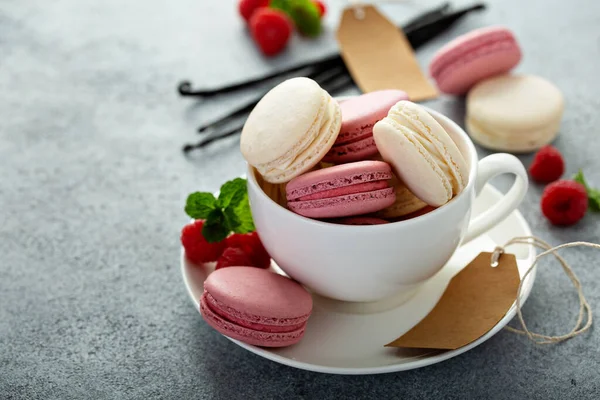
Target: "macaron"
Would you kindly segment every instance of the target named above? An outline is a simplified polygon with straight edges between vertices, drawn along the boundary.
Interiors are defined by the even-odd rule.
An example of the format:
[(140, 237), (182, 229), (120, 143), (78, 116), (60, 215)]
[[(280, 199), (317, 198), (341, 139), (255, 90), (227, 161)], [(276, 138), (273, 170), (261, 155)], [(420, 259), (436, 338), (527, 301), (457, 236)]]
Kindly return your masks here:
[(281, 206), (286, 208), (286, 201), (285, 184), (275, 184), (265, 181), (263, 177), (259, 174), (255, 174), (256, 180), (258, 184), (265, 194), (275, 202)]
[(264, 269), (249, 267), (228, 267), (214, 271), (204, 282), (204, 292), (200, 300), (200, 311), (206, 322), (216, 330), (224, 335), (252, 345), (268, 347), (281, 347), (295, 344), (303, 337), (308, 319), (312, 310), (312, 297), (301, 285), (288, 278)]
[(466, 128), (471, 137), (475, 142), (488, 149), (518, 153), (534, 151), (551, 142), (558, 134), (564, 109), (564, 102), (563, 95), (557, 87), (547, 80), (537, 76), (529, 75), (502, 75), (480, 82), (468, 94), (466, 104)]
[(308, 78), (299, 77), (287, 80), (270, 90), (257, 104), (250, 114), (242, 130), (240, 148), (245, 159), (251, 165), (270, 183), (284, 183), (312, 169), (330, 149), (337, 138), (341, 124), (341, 113), (339, 104), (314, 81)]
[(325, 156), (323, 160), (337, 164), (364, 160), (378, 153), (374, 140), (372, 132), (374, 124), (386, 116), (390, 108), (400, 100), (408, 100), (408, 96), (405, 92), (398, 90), (382, 90), (361, 95), (344, 101), (340, 106), (342, 118), (340, 132), (332, 148)]
[(373, 214), (377, 217), (389, 219), (395, 219), (415, 212), (427, 206), (427, 204), (418, 198), (407, 188), (405, 184), (393, 176), (389, 183), (395, 188), (396, 198), (395, 202), (390, 206)]
[(289, 182), (286, 187), (287, 203), (289, 210), (301, 215), (312, 218), (334, 218), (360, 215), (378, 211), (387, 207), (394, 203), (395, 199), (394, 189), (389, 185), (388, 181), (392, 176), (391, 166), (386, 163), (379, 161), (360, 161), (352, 163), (339, 165), (311, 172), (300, 176)]
[(437, 51), (432, 60), (429, 67), (430, 74), (436, 82), (439, 89), (444, 93), (458, 95), (464, 94), (479, 81), (489, 77), (508, 72), (520, 62), (522, 53), (519, 45), (513, 33), (505, 27), (496, 26), (474, 30), (453, 40)]
[(461, 192), (468, 183), (469, 170), (465, 159), (452, 139), (442, 126), (422, 107), (409, 101), (399, 101), (389, 112), (387, 116), (376, 124), (374, 128), (374, 138), (379, 151), (384, 160), (392, 165), (395, 174), (415, 196), (431, 206), (437, 207), (446, 203)]

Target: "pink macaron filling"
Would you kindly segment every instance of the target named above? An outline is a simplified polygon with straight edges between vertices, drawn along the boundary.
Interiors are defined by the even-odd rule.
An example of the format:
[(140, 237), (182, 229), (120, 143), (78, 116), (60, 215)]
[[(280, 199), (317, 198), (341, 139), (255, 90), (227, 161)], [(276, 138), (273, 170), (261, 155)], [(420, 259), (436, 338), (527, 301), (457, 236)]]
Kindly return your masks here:
[(333, 146), (323, 159), (326, 162), (350, 162), (363, 160), (378, 153), (373, 135), (372, 135), (365, 137), (343, 144)]
[(287, 203), (288, 208), (294, 212), (307, 217), (316, 218), (334, 218), (360, 215), (378, 211), (389, 206), (395, 202), (395, 191), (388, 182), (392, 177), (391, 167), (387, 163), (380, 161), (359, 161), (314, 171), (300, 176), (290, 181), (286, 187)]
[(251, 329), (265, 332), (278, 333), (295, 331), (303, 327), (310, 316), (308, 315), (298, 318), (273, 318), (263, 317), (241, 312), (233, 308), (229, 307), (215, 299), (211, 294), (205, 291), (203, 295), (210, 310), (229, 322)]
[(200, 298), (200, 312), (207, 323), (219, 332), (231, 338), (253, 345), (267, 347), (282, 347), (294, 344), (301, 340), (305, 331), (305, 325), (295, 331), (285, 332), (266, 332), (245, 327), (232, 322), (222, 317), (211, 309), (208, 304), (204, 295)]
[(361, 183), (348, 186), (331, 189), (318, 192), (313, 194), (300, 197), (298, 201), (316, 200), (318, 199), (329, 198), (351, 194), (365, 192), (382, 189), (389, 187), (389, 184), (384, 180), (371, 182)]
[(377, 153), (377, 149), (373, 136), (373, 128), (375, 124), (386, 116), (392, 106), (401, 100), (407, 100), (408, 96), (405, 92), (398, 90), (381, 90), (364, 94), (341, 103), (342, 122), (339, 134), (333, 146), (323, 159), (327, 162), (342, 163), (363, 160)]
[(305, 201), (300, 201), (288, 202), (288, 207), (294, 212), (307, 217), (314, 218), (330, 218), (352, 216), (366, 214), (378, 211), (390, 206), (395, 202), (395, 193), (394, 188), (389, 187), (384, 189), (322, 199)]

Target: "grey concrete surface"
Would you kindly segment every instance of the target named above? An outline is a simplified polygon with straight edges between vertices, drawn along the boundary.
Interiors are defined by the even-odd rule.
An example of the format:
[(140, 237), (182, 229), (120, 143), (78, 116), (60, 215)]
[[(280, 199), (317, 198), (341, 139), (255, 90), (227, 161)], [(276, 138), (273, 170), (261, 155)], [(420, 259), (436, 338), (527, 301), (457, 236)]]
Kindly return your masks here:
[[(231, 82), (336, 51), (333, 33), (343, 1), (329, 1), (328, 31), (314, 42), (295, 38), (286, 53), (270, 61), (259, 57), (235, 11), (234, 1), (182, 0), (160, 1), (1, 0), (0, 5), (0, 399), (134, 399), (415, 398), (454, 398), (537, 399), (598, 398), (600, 387), (600, 336), (596, 327), (580, 338), (545, 348), (505, 331), (468, 353), (434, 366), (408, 372), (374, 376), (335, 376), (302, 371), (264, 360), (233, 344), (208, 327), (188, 301), (179, 272), (179, 229), (187, 221), (182, 209), (186, 193), (197, 190), (216, 190), (223, 181), (244, 172), (235, 137), (184, 158), (180, 152), (181, 144), (193, 140), (195, 127), (253, 96), (253, 91), (201, 102), (178, 98), (174, 87), (182, 78), (209, 85)], [(488, 1), (489, 10), (469, 18), (417, 52), (420, 63), (426, 67), (435, 50), (451, 38), (477, 27), (501, 23), (514, 28), (526, 55), (518, 71), (541, 75), (555, 82), (565, 93), (567, 107), (557, 145), (567, 159), (568, 176), (583, 167), (590, 181), (600, 187), (600, 79), (600, 3), (593, 0)], [(577, 297), (557, 264), (543, 264), (524, 312), (533, 329), (555, 334), (565, 332), (575, 320)], [(539, 211), (540, 186), (533, 185), (520, 209), (538, 236), (554, 244), (577, 240), (600, 241), (600, 215), (590, 215), (574, 228), (550, 227)], [(600, 310), (600, 254), (586, 249), (564, 253), (577, 271), (592, 306)], [(398, 23), (439, 2), (432, 0), (382, 4), (382, 9)], [(462, 122), (463, 102), (444, 96), (427, 104)], [(499, 179), (495, 184), (506, 189), (508, 182)], [(529, 165), (530, 154), (520, 158)]]

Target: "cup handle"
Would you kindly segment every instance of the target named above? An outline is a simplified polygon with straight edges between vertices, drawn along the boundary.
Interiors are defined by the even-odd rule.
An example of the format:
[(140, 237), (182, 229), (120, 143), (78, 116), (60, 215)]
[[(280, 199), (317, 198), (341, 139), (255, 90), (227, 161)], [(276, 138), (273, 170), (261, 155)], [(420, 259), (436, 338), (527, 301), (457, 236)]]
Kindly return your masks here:
[(499, 175), (506, 173), (511, 173), (515, 175), (516, 179), (509, 191), (503, 197), (498, 203), (474, 219), (471, 220), (466, 234), (463, 240), (462, 244), (466, 243), (487, 231), (510, 215), (510, 213), (517, 208), (523, 199), (528, 189), (528, 175), (523, 165), (519, 159), (509, 154), (501, 153), (497, 153), (486, 157), (479, 161), (478, 166), (478, 172), (475, 183), (475, 194), (477, 197), (488, 181)]

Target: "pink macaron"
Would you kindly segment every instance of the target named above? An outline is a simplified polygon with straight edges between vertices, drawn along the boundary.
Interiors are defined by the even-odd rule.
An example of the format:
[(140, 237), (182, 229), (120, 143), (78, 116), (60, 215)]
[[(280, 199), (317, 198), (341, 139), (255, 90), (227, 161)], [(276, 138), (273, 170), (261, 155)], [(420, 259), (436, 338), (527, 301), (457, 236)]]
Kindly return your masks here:
[(395, 202), (395, 193), (388, 180), (392, 178), (391, 167), (387, 163), (380, 161), (361, 161), (353, 163), (344, 164), (310, 172), (291, 180), (286, 187), (287, 204), (289, 209), (298, 214), (312, 218), (331, 218), (361, 215), (381, 210), (389, 206)]
[(373, 128), (374, 124), (385, 117), (392, 106), (402, 100), (408, 100), (408, 96), (405, 92), (398, 90), (382, 90), (369, 93), (341, 102), (340, 106), (342, 117), (340, 132), (333, 146), (323, 159), (324, 161), (338, 164), (343, 163), (364, 160), (378, 152), (373, 138)]
[(439, 89), (444, 93), (458, 95), (464, 94), (478, 82), (489, 77), (505, 73), (509, 71), (517, 65), (521, 59), (521, 49), (512, 32), (504, 27), (488, 27), (472, 31), (455, 39), (444, 46), (434, 55), (429, 67), (430, 74), (436, 82)]
[(308, 319), (312, 310), (312, 298), (308, 291), (291, 279), (264, 269), (248, 267), (229, 267), (212, 272), (204, 283), (204, 292), (200, 300), (200, 311), (206, 322), (216, 330), (224, 335), (252, 345), (267, 347), (281, 347), (295, 344), (303, 337)]

